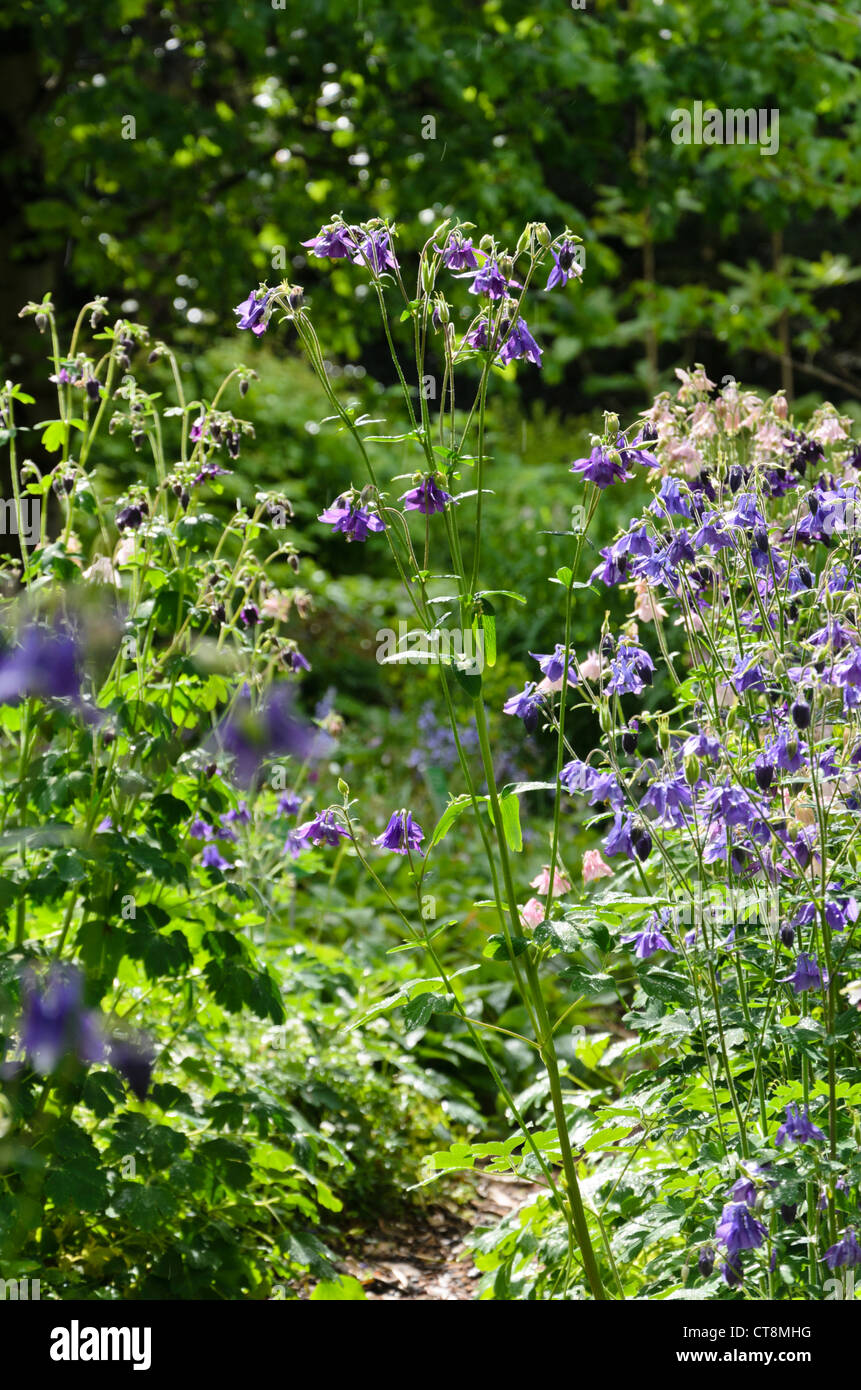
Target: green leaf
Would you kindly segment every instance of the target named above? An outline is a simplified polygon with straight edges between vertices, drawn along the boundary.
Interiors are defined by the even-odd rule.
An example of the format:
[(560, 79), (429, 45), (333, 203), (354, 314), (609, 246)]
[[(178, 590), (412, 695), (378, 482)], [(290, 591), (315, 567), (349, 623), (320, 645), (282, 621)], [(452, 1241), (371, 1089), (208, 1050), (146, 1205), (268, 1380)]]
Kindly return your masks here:
[(408, 1029), (426, 1026), (433, 1014), (446, 1014), (452, 1012), (453, 996), (437, 994), (428, 992), (420, 994), (406, 1004), (403, 1011), (404, 1023)]
[[(458, 816), (472, 807), (472, 798), (465, 794), (449, 803), (433, 831), (427, 849), (433, 848), (440, 843)], [(486, 801), (487, 797), (477, 797), (478, 802)]]
[(309, 1296), (311, 1301), (353, 1301), (366, 1300), (364, 1289), (358, 1280), (351, 1276), (339, 1275), (335, 1280), (323, 1281), (316, 1285)]
[(128, 1183), (123, 1186), (114, 1202), (116, 1209), (138, 1230), (149, 1233), (156, 1231), (164, 1222), (174, 1215), (177, 1209), (177, 1202), (170, 1190), (159, 1184)]
[[(513, 793), (503, 793), (499, 800), (499, 804), (503, 831), (507, 843), (510, 849), (515, 852), (521, 852), (523, 848), (523, 843), (520, 819), (520, 803), (517, 795)], [(492, 806), (488, 807), (493, 820)]]
[(45, 1185), (45, 1194), (59, 1207), (72, 1207), (79, 1211), (95, 1212), (101, 1210), (107, 1202), (108, 1191), (106, 1176), (92, 1157), (82, 1156), (63, 1160), (60, 1166), (49, 1173)]

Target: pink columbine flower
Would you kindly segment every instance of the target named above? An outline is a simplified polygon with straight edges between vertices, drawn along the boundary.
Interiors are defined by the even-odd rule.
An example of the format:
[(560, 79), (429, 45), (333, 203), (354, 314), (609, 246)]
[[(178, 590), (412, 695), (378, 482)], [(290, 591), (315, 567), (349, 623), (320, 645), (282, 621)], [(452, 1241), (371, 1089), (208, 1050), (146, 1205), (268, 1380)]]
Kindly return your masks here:
[(582, 870), (584, 882), (592, 882), (608, 876), (613, 876), (613, 869), (604, 860), (598, 850), (589, 850), (584, 853)]
[[(545, 900), (550, 887), (550, 865), (543, 865), (540, 873), (532, 880), (530, 884)], [(553, 887), (553, 896), (558, 898), (571, 890), (571, 884), (566, 875), (557, 869), (554, 874)]]
[(537, 898), (533, 897), (522, 907), (520, 913), (521, 919), (525, 925), (535, 928), (544, 921), (544, 914), (543, 905)]
[(592, 681), (599, 681), (601, 673), (601, 662), (597, 651), (591, 650), (588, 654), (586, 660), (579, 664), (579, 671), (582, 679)]

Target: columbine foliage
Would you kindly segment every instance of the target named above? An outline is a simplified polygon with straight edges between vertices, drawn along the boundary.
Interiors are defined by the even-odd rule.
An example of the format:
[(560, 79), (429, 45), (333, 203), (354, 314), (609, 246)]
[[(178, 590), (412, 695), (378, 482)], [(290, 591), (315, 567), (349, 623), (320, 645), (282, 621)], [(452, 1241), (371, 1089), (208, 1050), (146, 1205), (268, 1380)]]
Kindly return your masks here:
[[(19, 529), (20, 558), (5, 560), (0, 625), (0, 1264), (6, 1279), (38, 1270), (44, 1296), (265, 1297), (303, 1271), (331, 1276), (331, 1255), (314, 1230), (351, 1193), (360, 1208), (398, 1172), (411, 1125), (405, 1091), (369, 1070), (408, 1067), (386, 1029), (355, 1043), (334, 1038), (345, 1011), (354, 1011), (368, 970), (310, 944), (286, 954), (282, 918), (297, 888), (294, 860), (283, 848), (309, 806), (308, 787), (334, 737), (302, 709), (298, 688), (309, 661), (298, 645), (309, 596), (298, 586), (289, 500), (271, 492), (226, 504), (225, 483), (245, 492), (234, 463), (253, 431), (242, 405), (254, 373), (238, 366), (208, 400), (187, 400), (174, 353), (138, 323), (109, 322), (102, 299), (86, 305), (63, 348), (50, 299), (23, 310), (45, 337), (57, 391), (56, 418), (40, 423), (41, 443), (57, 464), (47, 472), (28, 459), (27, 392), (7, 382), (0, 403), (18, 518), (29, 499), (41, 505), (35, 530)], [(139, 481), (118, 498), (110, 474), (109, 432), (138, 460)], [(302, 1021), (304, 1000), (327, 1034), (318, 1040)], [(368, 1111), (380, 1122), (374, 1137), (366, 1132)], [(283, 991), (295, 997), (288, 1019)]]

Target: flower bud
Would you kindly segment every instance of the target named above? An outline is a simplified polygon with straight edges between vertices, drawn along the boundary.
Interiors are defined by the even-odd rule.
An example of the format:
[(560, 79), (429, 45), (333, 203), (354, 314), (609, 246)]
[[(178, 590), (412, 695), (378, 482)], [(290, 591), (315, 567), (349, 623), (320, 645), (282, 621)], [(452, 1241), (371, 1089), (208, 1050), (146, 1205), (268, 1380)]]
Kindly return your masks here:
[(795, 936), (794, 927), (787, 922), (780, 927), (780, 940), (784, 946), (791, 949), (794, 943)]
[(700, 1274), (705, 1278), (710, 1276), (713, 1270), (715, 1258), (715, 1250), (709, 1246), (705, 1246), (700, 1250), (697, 1263)]
[(632, 842), (635, 853), (638, 859), (642, 862), (648, 858), (652, 848), (652, 838), (648, 830), (641, 827), (633, 832), (632, 837)]
[(799, 699), (794, 702), (791, 707), (791, 715), (794, 723), (799, 730), (803, 730), (809, 727), (811, 720), (811, 711), (810, 706), (806, 701)]

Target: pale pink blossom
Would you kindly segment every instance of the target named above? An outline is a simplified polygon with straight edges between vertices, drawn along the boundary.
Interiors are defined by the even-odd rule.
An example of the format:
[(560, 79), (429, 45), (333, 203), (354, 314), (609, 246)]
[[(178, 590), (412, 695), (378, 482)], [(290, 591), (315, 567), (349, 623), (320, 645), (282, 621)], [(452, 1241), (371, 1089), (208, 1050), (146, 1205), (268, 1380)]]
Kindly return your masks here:
[[(532, 880), (530, 884), (545, 900), (550, 886), (550, 865), (543, 865), (540, 873)], [(553, 891), (553, 897), (561, 896), (570, 891), (572, 885), (566, 875), (557, 869), (554, 874)]]
[(635, 584), (635, 593), (636, 597), (634, 613), (637, 618), (644, 622), (657, 621), (667, 616), (667, 611), (652, 593), (647, 582), (643, 579), (636, 579)]
[(713, 437), (717, 432), (717, 422), (710, 402), (700, 401), (695, 406), (691, 416), (690, 433), (691, 438), (704, 438)]
[(604, 860), (598, 850), (589, 850), (584, 853), (582, 870), (584, 882), (592, 882), (605, 877), (613, 876), (613, 869)]
[(578, 664), (578, 667), (581, 678), (590, 681), (599, 681), (601, 673), (601, 662), (597, 651), (591, 650), (588, 654), (586, 660)]
[(675, 373), (682, 384), (677, 393), (677, 398), (683, 402), (690, 400), (693, 396), (704, 393), (714, 388), (715, 383), (708, 378), (702, 365), (697, 363), (692, 373), (680, 368), (675, 368)]
[(527, 926), (536, 927), (544, 921), (544, 914), (543, 905), (537, 898), (533, 897), (521, 908), (520, 913), (522, 922)]

